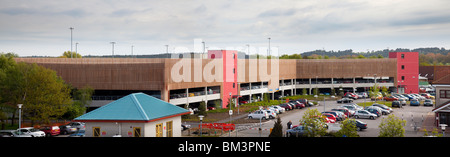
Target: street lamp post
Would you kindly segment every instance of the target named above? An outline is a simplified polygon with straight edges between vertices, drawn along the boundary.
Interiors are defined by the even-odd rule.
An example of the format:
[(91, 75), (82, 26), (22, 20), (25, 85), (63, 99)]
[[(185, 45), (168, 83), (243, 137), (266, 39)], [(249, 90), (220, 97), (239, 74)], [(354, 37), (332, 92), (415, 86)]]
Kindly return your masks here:
[(114, 44), (115, 46), (116, 42), (110, 42), (111, 45), (112, 43), (112, 58), (114, 58)]
[(200, 121), (200, 136), (202, 136), (202, 121), (204, 116), (202, 115), (197, 116), (199, 117)]
[(271, 52), (270, 43), (271, 38), (269, 37), (268, 39), (269, 43), (268, 47), (269, 45), (268, 49), (268, 53), (267, 58), (268, 60), (268, 58), (271, 54), (270, 50)]
[[(18, 128), (22, 128), (21, 127), (21, 111), (23, 104), (18, 104), (17, 107), (18, 105), (19, 113), (19, 124)], [(19, 130), (19, 135), (20, 133), (20, 129)]]
[(447, 124), (440, 124), (442, 132), (443, 132), (443, 137), (445, 137), (445, 132)]
[(78, 54), (77, 49), (77, 45), (80, 43), (76, 42), (75, 45), (76, 45), (76, 49), (75, 50), (76, 54)]
[(72, 52), (73, 38), (73, 29), (75, 28), (71, 27), (69, 28), (71, 32), (71, 51), (70, 49), (71, 53), (71, 59), (73, 57)]

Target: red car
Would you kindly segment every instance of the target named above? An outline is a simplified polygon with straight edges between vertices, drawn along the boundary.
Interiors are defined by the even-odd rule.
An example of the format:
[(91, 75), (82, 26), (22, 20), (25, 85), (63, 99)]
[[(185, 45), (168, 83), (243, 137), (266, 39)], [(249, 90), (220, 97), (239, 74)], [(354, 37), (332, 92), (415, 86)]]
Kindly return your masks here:
[(60, 134), (60, 130), (59, 126), (41, 126), (39, 130), (43, 131), (43, 133), (44, 131), (47, 137), (59, 135)]
[(305, 108), (305, 105), (304, 104), (297, 101), (292, 101), (294, 100), (290, 101), (289, 102), (289, 103), (294, 104), (295, 108), (300, 109)]
[(328, 119), (333, 121), (335, 121), (331, 123), (333, 123), (336, 121), (336, 117), (334, 115), (327, 113), (323, 113), (322, 115), (326, 116)]
[(384, 97), (384, 100), (389, 101), (398, 101), (398, 98), (396, 98), (392, 96), (387, 96), (389, 97)]
[(358, 95), (354, 94), (356, 93), (346, 92), (348, 93), (345, 93), (344, 97), (346, 97), (351, 98), (355, 100), (358, 99)]
[(291, 106), (285, 103), (284, 104), (280, 104), (279, 106), (285, 108), (286, 111), (294, 109), (291, 107)]

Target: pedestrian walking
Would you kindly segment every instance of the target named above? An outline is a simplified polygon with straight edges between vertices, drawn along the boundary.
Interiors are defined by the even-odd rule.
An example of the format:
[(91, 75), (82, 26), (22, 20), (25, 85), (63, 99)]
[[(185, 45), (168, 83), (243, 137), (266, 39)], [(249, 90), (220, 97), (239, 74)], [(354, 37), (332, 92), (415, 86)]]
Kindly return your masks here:
[(291, 129), (292, 124), (291, 119), (287, 124), (287, 129)]

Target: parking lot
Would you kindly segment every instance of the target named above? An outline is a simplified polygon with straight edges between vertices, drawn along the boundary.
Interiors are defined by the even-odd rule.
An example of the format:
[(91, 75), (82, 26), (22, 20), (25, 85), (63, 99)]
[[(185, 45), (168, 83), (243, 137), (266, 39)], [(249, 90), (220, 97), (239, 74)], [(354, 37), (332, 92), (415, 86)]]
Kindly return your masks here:
[[(415, 128), (422, 130), (422, 126), (429, 125), (431, 124), (425, 124), (427, 118), (434, 118), (431, 111), (434, 107), (415, 106), (411, 106), (407, 105), (402, 108), (393, 108), (394, 112), (390, 114), (393, 114), (399, 118), (407, 121), (405, 128), (405, 137), (420, 137), (424, 135), (424, 132), (416, 130), (414, 130), (414, 125), (418, 127)], [(321, 100), (318, 105), (307, 108), (302, 109), (298, 109), (284, 113), (280, 115), (283, 127), (283, 132), (286, 132), (287, 122), (292, 121), (293, 125), (297, 125), (303, 114), (307, 109), (316, 109), (320, 112), (325, 110), (327, 111), (336, 108), (343, 104), (339, 104), (335, 101), (325, 101), (325, 106)], [(248, 124), (237, 125), (237, 130), (231, 134), (234, 137), (260, 137), (259, 130), (260, 125), (262, 129), (261, 134), (262, 137), (267, 137), (276, 120), (271, 120), (261, 124)], [(373, 120), (369, 119), (358, 119), (366, 123), (368, 128), (357, 133), (362, 137), (378, 137), (379, 133), (379, 129), (378, 127), (381, 122), (383, 118), (387, 117), (389, 115), (384, 115)], [(364, 102), (364, 99), (354, 100), (355, 103), (359, 103)]]

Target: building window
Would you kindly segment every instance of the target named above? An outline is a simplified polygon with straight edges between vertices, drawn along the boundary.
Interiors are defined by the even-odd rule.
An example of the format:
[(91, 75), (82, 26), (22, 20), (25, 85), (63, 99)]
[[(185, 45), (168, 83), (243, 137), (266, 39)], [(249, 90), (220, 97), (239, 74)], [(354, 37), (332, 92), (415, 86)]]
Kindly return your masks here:
[(404, 70), (405, 68), (404, 64), (403, 66), (402, 64), (401, 69)]
[(235, 68), (233, 68), (233, 74), (235, 74)]
[(440, 98), (443, 98), (450, 99), (450, 90), (440, 90)]
[(404, 59), (404, 54), (401, 54), (401, 58)]
[(160, 124), (156, 124), (156, 137), (163, 137), (163, 127), (161, 122)]
[(233, 59), (235, 59), (235, 53), (233, 53)]
[(233, 88), (235, 88), (235, 83), (233, 83)]
[(173, 128), (172, 130), (173, 126), (173, 121), (168, 121), (170, 122), (166, 122), (166, 137), (173, 137), (173, 130), (172, 132)]
[(402, 76), (401, 79), (404, 80), (405, 80), (405, 76)]

